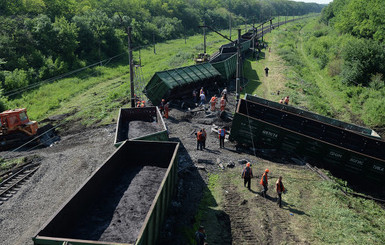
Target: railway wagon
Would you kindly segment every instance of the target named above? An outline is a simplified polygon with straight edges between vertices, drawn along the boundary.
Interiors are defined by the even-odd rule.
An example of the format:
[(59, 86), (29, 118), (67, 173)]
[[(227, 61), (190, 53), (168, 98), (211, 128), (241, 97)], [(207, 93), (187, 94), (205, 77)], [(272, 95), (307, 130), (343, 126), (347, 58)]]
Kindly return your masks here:
[(209, 63), (205, 63), (201, 64), (195, 65), (158, 72), (157, 71), (145, 87), (144, 92), (149, 100), (155, 105), (160, 104), (161, 100), (164, 99), (168, 100), (185, 96), (191, 96), (192, 91), (199, 86), (209, 86), (214, 84), (214, 80), (220, 82), (220, 78), (221, 74)]
[(323, 118), (320, 120), (315, 117), (305, 117), (306, 112), (297, 108), (295, 109), (289, 106), (272, 106), (272, 102), (267, 101), (260, 103), (264, 100), (246, 94), (245, 99), (241, 99), (238, 105), (232, 124), (230, 140), (235, 141), (239, 144), (256, 148), (263, 148), (278, 149), (293, 155), (299, 155), (318, 164), (325, 168), (341, 173), (352, 176), (353, 180), (366, 179), (372, 182), (377, 182), (385, 183), (385, 142), (376, 136), (369, 135), (370, 129), (367, 129), (364, 133), (360, 131), (358, 126), (352, 125), (348, 127), (346, 123), (341, 127), (336, 125), (339, 123), (330, 118)]
[[(160, 112), (158, 107), (152, 106), (154, 107), (134, 108), (120, 108), (117, 124), (115, 139), (114, 143), (116, 147), (120, 146), (124, 141), (129, 140), (137, 140), (160, 141), (168, 141), (168, 131), (166, 125)], [(148, 125), (137, 125), (140, 126), (144, 126), (141, 128), (135, 128), (136, 135), (130, 134), (130, 123), (136, 121), (145, 123)], [(129, 135), (133, 135), (134, 138), (130, 138)]]
[(177, 183), (177, 171), (178, 167), (177, 154), (179, 143), (173, 142), (126, 141), (85, 181), (85, 182), (62, 207), (41, 229), (33, 238), (34, 245), (61, 245), (65, 244), (88, 245), (92, 244), (107, 245), (115, 244), (124, 245), (150, 245), (155, 244), (164, 221), (168, 206)]

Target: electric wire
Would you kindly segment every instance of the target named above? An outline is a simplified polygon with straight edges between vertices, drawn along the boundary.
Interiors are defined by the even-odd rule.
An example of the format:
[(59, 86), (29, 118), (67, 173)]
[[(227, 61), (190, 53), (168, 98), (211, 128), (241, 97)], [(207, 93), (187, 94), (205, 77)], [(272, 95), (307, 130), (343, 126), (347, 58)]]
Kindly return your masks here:
[(95, 66), (99, 65), (103, 65), (103, 62), (110, 62), (111, 60), (121, 56), (127, 52), (122, 53), (109, 58), (97, 62), (87, 66), (56, 76), (39, 82), (31, 84), (21, 88), (19, 88), (3, 93), (3, 96), (10, 96), (24, 92), (32, 89), (41, 85), (41, 84), (53, 82), (59, 79), (61, 79), (76, 73)]
[[(53, 130), (67, 122), (64, 121), (55, 126), (41, 134), (35, 137), (29, 141), (18, 147), (12, 150), (7, 152), (4, 156), (2, 156), (3, 159), (7, 156), (12, 152), (14, 152), (22, 148), (30, 143), (34, 141)], [(87, 67), (82, 68), (80, 69), (85, 69), (99, 64), (103, 66), (107, 65), (112, 59), (120, 56), (124, 54), (126, 54), (126, 52), (120, 54), (96, 63), (92, 64)], [(250, 120), (249, 118), (249, 129), (250, 131), (254, 154), (256, 154), (255, 151), (255, 146), (254, 141), (252, 137), (252, 134)], [(102, 99), (93, 102), (95, 102), (95, 103), (89, 106), (82, 109), (81, 111), (83, 111), (89, 108), (98, 102), (99, 102), (105, 99), (106, 98), (102, 98)], [(160, 81), (159, 83), (149, 89), (150, 90), (151, 90), (160, 85), (161, 85)], [(175, 69), (169, 72), (174, 72), (171, 74), (177, 74), (175, 70)], [(29, 150), (34, 149), (38, 146), (34, 146), (28, 149)], [(134, 49), (139, 49), (145, 46), (139, 46)], [(247, 105), (246, 103), (247, 114), (249, 115)], [(74, 74), (76, 70), (75, 71), (69, 73)], [(106, 61), (107, 61), (105, 64), (101, 64)], [(93, 73), (91, 74), (93, 74), (97, 72), (97, 71)], [(262, 31), (262, 35), (264, 34)], [(116, 86), (114, 89), (117, 88)]]

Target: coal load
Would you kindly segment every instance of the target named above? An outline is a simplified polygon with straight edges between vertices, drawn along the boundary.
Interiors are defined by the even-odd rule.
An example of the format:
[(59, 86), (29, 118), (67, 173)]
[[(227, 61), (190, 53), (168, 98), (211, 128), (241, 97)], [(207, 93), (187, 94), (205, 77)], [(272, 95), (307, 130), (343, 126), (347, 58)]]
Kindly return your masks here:
[(79, 239), (119, 243), (134, 243), (139, 234), (141, 228), (167, 170), (167, 168), (162, 168), (154, 166), (143, 166), (145, 167), (128, 168), (107, 185), (104, 188), (100, 197), (80, 220), (72, 230), (70, 237)]
[(158, 132), (162, 130), (161, 126), (158, 123), (154, 122), (136, 121), (132, 121), (129, 123), (128, 138), (128, 139), (132, 139), (144, 136), (149, 134), (153, 134)]

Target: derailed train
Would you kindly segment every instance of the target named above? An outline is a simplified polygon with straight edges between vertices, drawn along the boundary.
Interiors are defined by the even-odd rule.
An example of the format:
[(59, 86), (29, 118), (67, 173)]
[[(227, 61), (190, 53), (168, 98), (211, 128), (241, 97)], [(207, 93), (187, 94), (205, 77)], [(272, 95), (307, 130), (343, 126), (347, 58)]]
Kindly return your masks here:
[(244, 99), (240, 100), (233, 119), (230, 138), (239, 144), (254, 148), (273, 149), (278, 149), (290, 155), (299, 156), (322, 166), (352, 180), (358, 182), (385, 183), (385, 143), (376, 132), (370, 129), (343, 122), (293, 107), (246, 94)]
[[(219, 84), (232, 78), (236, 74), (237, 58), (237, 49), (234, 43), (230, 43), (221, 46), (218, 52), (213, 55), (208, 63), (200, 64), (163, 71), (155, 73), (146, 86), (143, 92), (145, 93), (147, 97), (154, 105), (158, 105), (162, 99), (168, 100), (182, 97), (191, 94), (192, 89), (198, 86), (213, 87), (215, 83)], [(295, 21), (302, 18), (298, 18), (282, 22), (272, 23), (271, 24), (259, 29), (257, 27), (255, 34), (255, 39), (253, 39), (254, 31), (250, 30), (241, 36), (240, 44), (241, 46), (241, 55), (243, 56), (250, 51), (253, 46), (252, 40), (256, 41), (275, 28), (289, 22)]]
[[(117, 122), (115, 144), (118, 148), (90, 177), (50, 220), (43, 226), (33, 238), (34, 245), (76, 244), (80, 245), (97, 244), (106, 245), (111, 244), (140, 245), (155, 244), (163, 224), (167, 210), (176, 186), (178, 165), (177, 154), (179, 143), (173, 142), (168, 142), (168, 133), (167, 128), (157, 107), (147, 107), (143, 108), (121, 108)], [(162, 98), (171, 98), (182, 94), (186, 87), (196, 84), (202, 85), (212, 83), (212, 78), (220, 79), (232, 77), (235, 72), (236, 54), (233, 52), (227, 53), (223, 52), (223, 56), (217, 54), (212, 62), (194, 66), (181, 68), (157, 73), (146, 87), (147, 96), (154, 104), (158, 104)], [(115, 218), (123, 199), (124, 205), (132, 205), (130, 199), (124, 200), (124, 196), (132, 186), (134, 181), (133, 173), (138, 173), (147, 167), (155, 167), (160, 174), (160, 183), (152, 193), (154, 197), (145, 210), (139, 210), (134, 207), (127, 212), (134, 217), (144, 213), (146, 215), (140, 220), (130, 221), (127, 216)], [(140, 121), (157, 124), (158, 131), (149, 133), (144, 131), (142, 136), (134, 138), (129, 137), (130, 121)], [(104, 239), (106, 231), (110, 229), (111, 225), (117, 228), (137, 232), (124, 232), (125, 237), (115, 237)], [(250, 46), (250, 39), (244, 39), (242, 45), (242, 52), (247, 52)], [(270, 26), (265, 28), (264, 32), (270, 31)], [(227, 47), (221, 47), (222, 52)]]
[[(140, 245), (155, 244), (165, 219), (167, 210), (177, 182), (178, 161), (177, 154), (179, 144), (175, 142), (167, 142), (168, 136), (167, 128), (158, 109), (154, 106), (145, 108), (137, 108), (121, 109), (118, 120), (115, 143), (119, 148), (91, 176), (35, 236), (33, 240), (35, 245), (74, 244), (82, 245), (97, 244), (105, 245), (112, 244)], [(291, 154), (298, 154), (324, 161), (326, 167), (349, 172), (356, 176), (363, 176), (377, 182), (384, 182), (385, 152), (385, 144), (372, 130), (345, 123), (292, 107), (286, 106), (247, 94), (244, 99), (240, 99), (233, 121), (230, 139), (247, 146), (280, 149)], [(236, 54), (232, 45), (223, 45), (218, 54), (208, 63), (156, 73), (146, 87), (147, 96), (154, 104), (158, 104), (162, 98), (172, 99), (181, 96), (189, 86), (202, 86), (233, 77), (236, 67)], [(132, 223), (137, 233), (133, 233), (131, 237), (108, 240), (100, 239), (105, 227), (112, 223), (126, 230), (127, 220), (115, 219), (114, 213), (120, 202), (119, 198), (124, 196), (125, 188), (129, 189), (133, 181), (133, 176), (126, 173), (137, 172), (149, 166), (161, 169), (160, 184), (153, 194), (154, 198), (148, 206), (143, 219)], [(131, 139), (127, 136), (130, 129), (128, 125), (133, 119), (158, 124), (159, 131)], [(242, 52), (247, 52), (251, 46), (250, 33), (243, 35)], [(106, 206), (106, 193), (117, 192), (121, 193), (114, 197), (114, 201)], [(257, 34), (258, 38), (275, 27), (269, 26), (262, 32)], [(110, 185), (118, 180), (124, 180), (124, 186)], [(143, 214), (143, 210), (134, 210), (130, 211), (136, 216), (138, 212)], [(103, 208), (105, 213), (100, 213)]]

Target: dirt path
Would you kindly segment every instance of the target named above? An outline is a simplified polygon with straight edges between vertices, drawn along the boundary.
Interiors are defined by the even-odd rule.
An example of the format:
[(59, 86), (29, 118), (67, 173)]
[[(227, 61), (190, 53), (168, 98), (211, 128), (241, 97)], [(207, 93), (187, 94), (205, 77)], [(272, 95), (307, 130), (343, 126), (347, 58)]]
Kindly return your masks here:
[(231, 180), (227, 179), (223, 187), (225, 191), (224, 196), (224, 211), (229, 215), (230, 219), (231, 228), (232, 244), (262, 244), (261, 235), (257, 234), (257, 230), (253, 226), (252, 216), (250, 214), (249, 202), (241, 197), (237, 187), (231, 183)]

